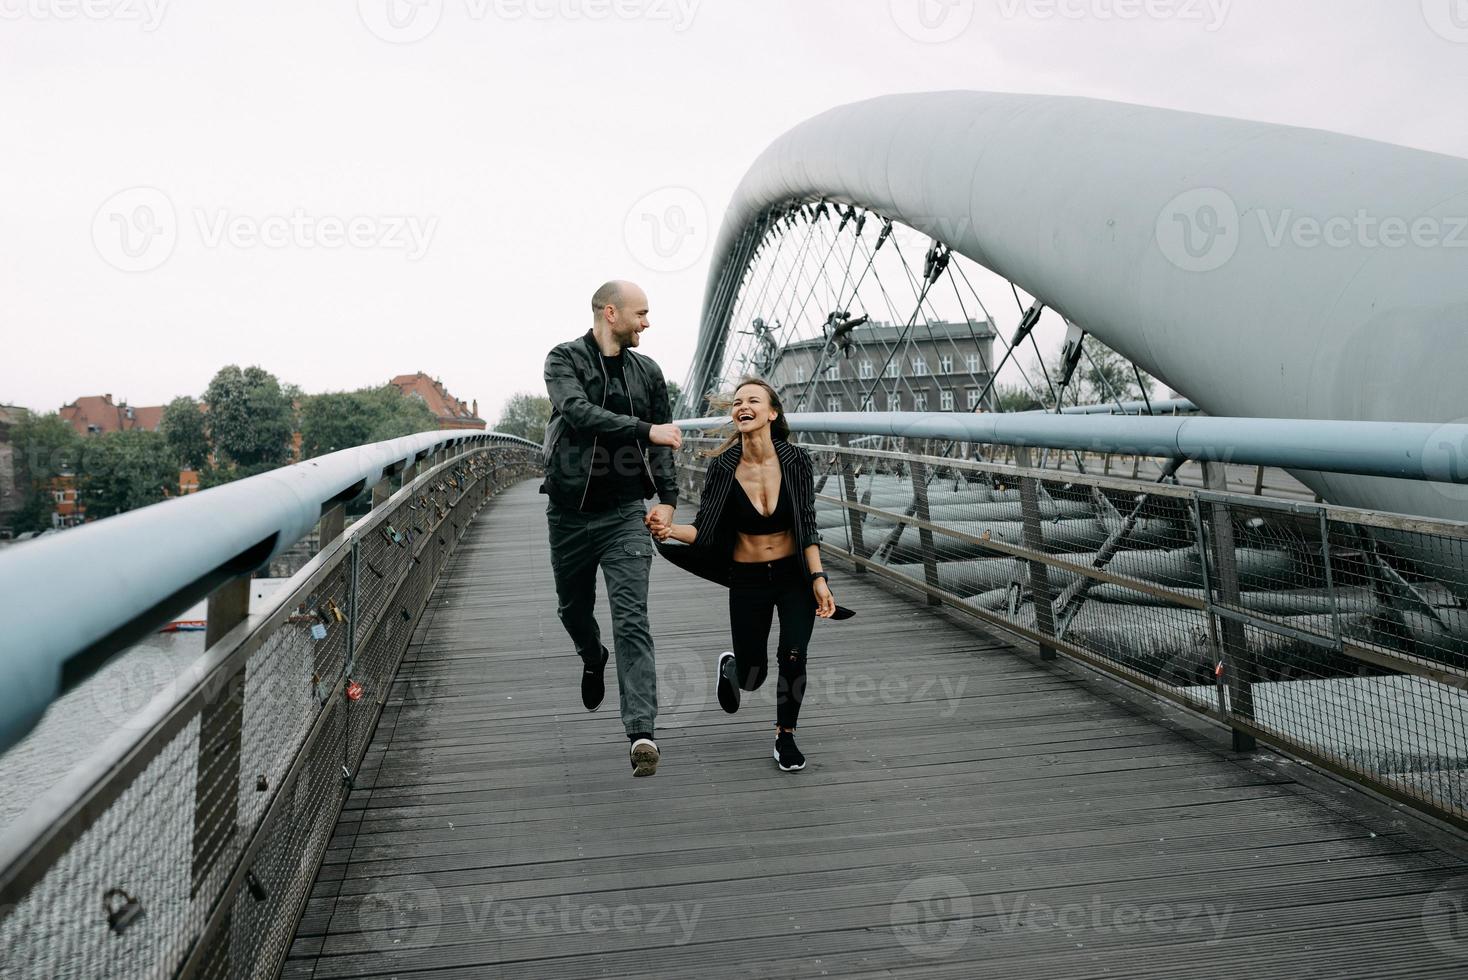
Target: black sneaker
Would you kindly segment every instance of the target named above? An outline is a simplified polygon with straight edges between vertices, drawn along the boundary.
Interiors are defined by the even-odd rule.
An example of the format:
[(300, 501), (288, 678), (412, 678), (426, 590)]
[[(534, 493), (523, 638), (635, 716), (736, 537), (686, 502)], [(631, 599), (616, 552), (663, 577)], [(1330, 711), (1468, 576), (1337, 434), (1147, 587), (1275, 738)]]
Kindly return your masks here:
[(794, 772), (802, 770), (806, 764), (805, 758), (796, 745), (792, 732), (782, 732), (777, 735), (772, 755), (782, 772)]
[(731, 714), (737, 712), (740, 706), (741, 694), (739, 687), (731, 678), (732, 665), (735, 660), (734, 654), (730, 652), (724, 652), (718, 658), (716, 671), (717, 675), (717, 695), (719, 703), (724, 711)]
[(630, 749), (630, 757), (634, 777), (650, 776), (655, 774), (660, 761), (660, 755), (655, 742), (647, 738), (640, 738), (633, 742)]
[(590, 666), (584, 666), (581, 682), (581, 693), (584, 705), (588, 711), (594, 711), (598, 709), (605, 697), (604, 670), (611, 653), (603, 645), (600, 665), (594, 668)]

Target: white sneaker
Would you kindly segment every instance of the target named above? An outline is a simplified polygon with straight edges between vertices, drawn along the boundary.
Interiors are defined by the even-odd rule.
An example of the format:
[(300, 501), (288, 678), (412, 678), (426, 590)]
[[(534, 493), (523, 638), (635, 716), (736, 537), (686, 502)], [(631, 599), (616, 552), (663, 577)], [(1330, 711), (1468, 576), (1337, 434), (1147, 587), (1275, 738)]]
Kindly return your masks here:
[(635, 741), (630, 747), (630, 757), (634, 777), (650, 776), (655, 774), (660, 761), (660, 756), (658, 748), (652, 740), (643, 738)]

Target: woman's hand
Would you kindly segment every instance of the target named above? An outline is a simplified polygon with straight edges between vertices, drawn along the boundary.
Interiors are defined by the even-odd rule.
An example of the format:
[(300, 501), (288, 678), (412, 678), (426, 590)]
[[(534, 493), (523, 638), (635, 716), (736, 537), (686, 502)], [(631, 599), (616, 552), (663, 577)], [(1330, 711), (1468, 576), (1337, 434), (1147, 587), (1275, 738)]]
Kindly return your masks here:
[(835, 614), (836, 606), (832, 593), (825, 578), (817, 578), (813, 584), (813, 590), (817, 603), (817, 615), (821, 618), (830, 618)]

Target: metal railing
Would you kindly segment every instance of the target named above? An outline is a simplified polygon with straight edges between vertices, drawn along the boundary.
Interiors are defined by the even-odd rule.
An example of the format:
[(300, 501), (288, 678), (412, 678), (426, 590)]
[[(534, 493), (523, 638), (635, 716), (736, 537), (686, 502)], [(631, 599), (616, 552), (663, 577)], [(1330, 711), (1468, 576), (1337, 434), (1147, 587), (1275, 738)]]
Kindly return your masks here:
[[(210, 647), (196, 665), (127, 725), (137, 737), (113, 739), (85, 768), (65, 778), (8, 830), (0, 857), (0, 974), (8, 978), (273, 977), (283, 961), (333, 828), (381, 712), (393, 699), (392, 680), (441, 572), (479, 509), (495, 493), (542, 470), (540, 447), (508, 436), (436, 434), (350, 451), (356, 460), (326, 458), (318, 467), (336, 473), (325, 485), (293, 474), (270, 474), (277, 486), (310, 487), (304, 505), (320, 515), (323, 550), (291, 579), (267, 609), (248, 609), (249, 570), (268, 556), (262, 548), (210, 595)], [(365, 488), (371, 486), (374, 509), (343, 532), (342, 502)], [(151, 526), (166, 527), (170, 509), (183, 516), (185, 500), (152, 508)], [(272, 545), (280, 551), (311, 529), (299, 520)], [(98, 628), (114, 636), (126, 611)]]
[[(965, 432), (953, 426), (951, 439), (895, 439), (879, 424), (868, 428), (889, 438), (859, 440), (860, 418), (847, 415), (838, 434), (818, 416), (791, 416), (797, 437), (817, 459), (818, 517), (825, 551), (881, 583), (920, 594), (1036, 645), (1044, 658), (1064, 654), (1231, 728), (1240, 751), (1263, 741), (1462, 828), (1468, 823), (1468, 524), (1222, 492), (1222, 464), (1204, 462), (1205, 489), (1042, 468), (1030, 447), (1009, 447), (1016, 464), (1002, 463), (1005, 447), (957, 441)], [(688, 439), (679, 468), (686, 499), (696, 502), (709, 439)]]

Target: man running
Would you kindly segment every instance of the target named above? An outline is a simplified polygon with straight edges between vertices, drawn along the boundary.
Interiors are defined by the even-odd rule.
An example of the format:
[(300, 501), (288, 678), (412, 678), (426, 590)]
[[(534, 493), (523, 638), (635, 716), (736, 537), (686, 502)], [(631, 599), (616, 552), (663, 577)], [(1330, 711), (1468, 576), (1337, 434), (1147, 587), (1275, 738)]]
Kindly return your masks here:
[[(682, 446), (681, 430), (672, 425), (666, 381), (654, 360), (633, 351), (649, 324), (649, 302), (643, 290), (628, 281), (612, 281), (598, 289), (592, 299), (594, 322), (588, 334), (555, 347), (546, 358), (544, 376), (553, 408), (544, 443), (546, 479), (540, 490), (549, 496), (547, 518), (559, 616), (583, 662), (581, 690), (584, 707), (594, 712), (605, 698), (604, 669), (610, 655), (602, 643), (594, 612), (597, 568), (601, 568), (611, 608), (622, 721), (629, 740), (633, 775), (646, 777), (656, 772), (660, 756), (653, 737), (658, 705), (654, 647), (648, 620), (648, 584), (653, 548), (648, 526), (670, 524), (678, 497), (673, 452)], [(659, 502), (649, 514), (643, 500), (656, 495)]]

